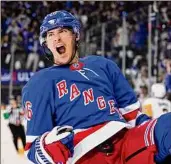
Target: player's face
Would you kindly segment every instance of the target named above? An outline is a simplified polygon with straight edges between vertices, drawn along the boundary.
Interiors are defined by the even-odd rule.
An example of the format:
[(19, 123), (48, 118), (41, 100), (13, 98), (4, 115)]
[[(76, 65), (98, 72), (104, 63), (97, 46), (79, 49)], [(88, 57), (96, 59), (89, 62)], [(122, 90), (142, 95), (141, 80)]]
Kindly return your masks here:
[(55, 64), (59, 65), (61, 64), (65, 64), (69, 62), (71, 59), (74, 52), (75, 54), (75, 45), (76, 35), (70, 30), (66, 28), (56, 28), (58, 29), (54, 29), (47, 32), (47, 35), (46, 40), (47, 46), (51, 51), (53, 53), (54, 59)]

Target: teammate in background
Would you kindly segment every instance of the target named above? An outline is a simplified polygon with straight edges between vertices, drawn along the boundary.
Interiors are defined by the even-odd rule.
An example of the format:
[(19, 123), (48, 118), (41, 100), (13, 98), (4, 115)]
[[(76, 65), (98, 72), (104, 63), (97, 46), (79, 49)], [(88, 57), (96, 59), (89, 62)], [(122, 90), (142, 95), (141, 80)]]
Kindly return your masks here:
[[(76, 53), (79, 45), (80, 35), (80, 22), (71, 14), (66, 11), (57, 11), (46, 15), (40, 28), (40, 42), (49, 60), (53, 61), (54, 65), (38, 72), (33, 76), (23, 89), (22, 94), (22, 103), (25, 110), (27, 120), (27, 132), (26, 137), (27, 143), (25, 149), (28, 157), (33, 163), (40, 164), (58, 163), (87, 164), (97, 163), (104, 164), (121, 164), (125, 163), (130, 164), (136, 163), (143, 164), (154, 164), (154, 154), (156, 154), (156, 159), (158, 162), (162, 161), (171, 153), (169, 149), (171, 145), (170, 139), (171, 135), (171, 131), (160, 132), (160, 136), (158, 135), (164, 118), (166, 129), (171, 129), (170, 119), (171, 115), (167, 115), (157, 120), (152, 120), (146, 115), (140, 112), (140, 105), (132, 89), (116, 64), (109, 60), (102, 57), (90, 56), (79, 59)], [(154, 144), (154, 137), (159, 142)], [(160, 143), (161, 139), (166, 135), (162, 143)], [(158, 148), (158, 154), (155, 153)]]
[(165, 98), (166, 94), (166, 90), (164, 84), (160, 83), (155, 83), (157, 84), (153, 84), (151, 88), (152, 95), (153, 96), (149, 98), (144, 101), (142, 105), (143, 113), (144, 113), (153, 118), (157, 118), (161, 116), (163, 114), (169, 112), (171, 112), (171, 102)]
[[(10, 105), (7, 110), (4, 114), (4, 118), (9, 120), (9, 124), (8, 125), (11, 131), (13, 137), (13, 141), (15, 148), (16, 149), (18, 153), (23, 153), (24, 151), (22, 147), (25, 147), (26, 143), (26, 140), (24, 128), (22, 124), (22, 122), (24, 118), (23, 115), (24, 117), (24, 112), (20, 106), (18, 106), (17, 101), (16, 102), (15, 98), (11, 98), (13, 99), (10, 99)], [(18, 142), (21, 142), (18, 140), (21, 140), (23, 145), (20, 149), (19, 144)]]

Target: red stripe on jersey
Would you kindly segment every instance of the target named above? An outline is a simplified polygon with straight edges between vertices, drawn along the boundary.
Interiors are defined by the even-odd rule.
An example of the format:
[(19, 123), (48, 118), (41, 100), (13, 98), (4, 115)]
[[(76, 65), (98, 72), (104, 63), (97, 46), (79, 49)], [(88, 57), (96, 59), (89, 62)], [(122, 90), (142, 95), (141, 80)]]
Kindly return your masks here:
[(25, 151), (28, 151), (31, 147), (32, 143), (26, 143), (25, 148), (24, 147)]
[(75, 146), (85, 138), (91, 134), (95, 132), (107, 124), (109, 122), (105, 122), (107, 123), (100, 124), (90, 128), (84, 131), (76, 133), (74, 137), (74, 144)]
[(131, 112), (124, 114), (123, 117), (124, 117), (126, 121), (130, 121), (136, 119), (139, 109), (139, 108)]
[(154, 141), (154, 127), (157, 121), (156, 119), (151, 121), (152, 122), (150, 126), (149, 127), (147, 134), (147, 136), (148, 142), (150, 146), (155, 144)]

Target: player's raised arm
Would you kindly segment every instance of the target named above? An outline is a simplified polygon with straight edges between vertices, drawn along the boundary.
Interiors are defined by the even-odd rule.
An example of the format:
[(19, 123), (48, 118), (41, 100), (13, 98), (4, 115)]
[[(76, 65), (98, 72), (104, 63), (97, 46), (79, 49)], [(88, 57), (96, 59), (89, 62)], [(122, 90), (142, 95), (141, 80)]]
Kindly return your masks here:
[(119, 68), (114, 62), (110, 61), (108, 61), (108, 65), (107, 68), (109, 71), (112, 77), (113, 87), (113, 93), (120, 111), (125, 119), (133, 126), (140, 124), (144, 121), (148, 119), (150, 118), (140, 112), (140, 110), (141, 106), (139, 101), (137, 99), (136, 95), (126, 79)]

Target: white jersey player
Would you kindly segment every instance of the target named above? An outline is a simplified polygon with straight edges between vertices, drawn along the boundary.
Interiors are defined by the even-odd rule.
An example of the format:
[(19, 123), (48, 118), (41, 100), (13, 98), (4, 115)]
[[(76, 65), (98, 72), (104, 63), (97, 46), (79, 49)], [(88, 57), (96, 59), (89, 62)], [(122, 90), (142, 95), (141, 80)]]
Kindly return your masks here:
[(169, 112), (171, 112), (171, 102), (168, 100), (164, 98), (166, 94), (166, 90), (164, 85), (161, 83), (155, 83), (157, 84), (153, 84), (151, 89), (152, 95), (154, 97), (148, 98), (144, 101), (142, 105), (143, 113), (145, 113), (153, 118), (157, 118), (163, 114)]

